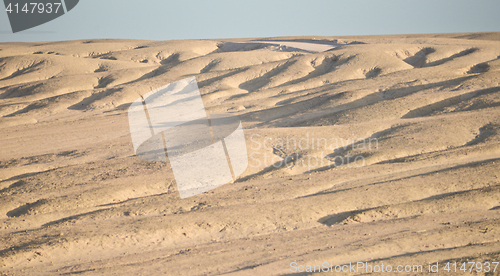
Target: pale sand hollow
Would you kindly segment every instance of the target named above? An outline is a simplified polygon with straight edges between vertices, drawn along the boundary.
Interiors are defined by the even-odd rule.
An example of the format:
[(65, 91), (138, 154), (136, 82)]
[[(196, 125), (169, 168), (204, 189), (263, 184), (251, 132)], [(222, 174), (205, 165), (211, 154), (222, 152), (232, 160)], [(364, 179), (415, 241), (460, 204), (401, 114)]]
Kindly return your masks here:
[[(428, 275), (428, 262), (500, 262), (500, 33), (494, 33), (380, 36), (165, 41), (107, 40), (0, 44), (0, 275), (311, 275), (294, 269), (291, 265), (345, 264), (368, 261), (370, 265), (424, 265), (424, 272), (410, 275)], [(198, 196), (180, 199), (169, 162), (144, 162), (134, 155), (126, 110), (133, 101), (157, 87), (192, 76), (196, 77), (207, 112), (239, 116), (244, 126), (250, 165), (238, 180)], [(363, 271), (345, 273), (362, 276)]]

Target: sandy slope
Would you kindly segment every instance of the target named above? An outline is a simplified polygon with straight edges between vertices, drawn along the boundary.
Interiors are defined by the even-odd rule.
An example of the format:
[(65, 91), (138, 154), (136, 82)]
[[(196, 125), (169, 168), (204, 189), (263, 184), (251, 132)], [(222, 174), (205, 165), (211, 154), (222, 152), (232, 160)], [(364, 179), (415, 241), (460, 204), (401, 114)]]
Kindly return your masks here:
[[(360, 261), (374, 264), (409, 265), (448, 261), (500, 261), (500, 33), (463, 34), (318, 38), (282, 38), (263, 44), (241, 40), (155, 41), (94, 40), (46, 43), (0, 43), (0, 266), (1, 275), (307, 275), (291, 271), (290, 263), (315, 265), (327, 262), (341, 265)], [(239, 116), (243, 122), (250, 157), (248, 170), (235, 182), (198, 196), (180, 200), (169, 163), (140, 161), (133, 153), (126, 110), (131, 102), (155, 88), (189, 76), (196, 76), (208, 113), (228, 113)]]

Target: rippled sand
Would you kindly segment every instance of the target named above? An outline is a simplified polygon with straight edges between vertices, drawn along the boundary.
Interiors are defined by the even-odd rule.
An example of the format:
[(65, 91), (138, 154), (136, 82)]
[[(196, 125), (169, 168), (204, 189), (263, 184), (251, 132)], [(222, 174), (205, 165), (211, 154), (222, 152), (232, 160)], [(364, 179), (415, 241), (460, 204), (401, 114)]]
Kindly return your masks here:
[[(290, 265), (346, 264), (359, 262), (412, 265), (433, 262), (500, 261), (500, 33), (396, 36), (275, 38), (271, 44), (245, 40), (136, 41), (132, 40), (98, 40), (40, 43), (0, 43), (0, 256), (0, 272), (4, 275), (307, 275), (294, 270)], [(180, 199), (169, 162), (145, 162), (134, 156), (126, 109), (136, 98), (168, 83), (192, 76), (196, 77), (207, 112), (237, 115), (244, 122), (250, 166), (238, 180), (196, 197)]]

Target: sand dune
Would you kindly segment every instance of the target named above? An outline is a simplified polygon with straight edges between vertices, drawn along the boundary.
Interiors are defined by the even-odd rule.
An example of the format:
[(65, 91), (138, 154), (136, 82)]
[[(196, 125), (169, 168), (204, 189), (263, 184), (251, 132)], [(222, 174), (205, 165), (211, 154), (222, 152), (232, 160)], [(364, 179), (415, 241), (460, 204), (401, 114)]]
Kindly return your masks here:
[[(40, 43), (0, 43), (0, 202), (0, 270), (3, 275), (308, 275), (315, 273), (294, 271), (289, 264), (318, 265), (327, 262), (340, 265), (359, 262), (409, 265), (442, 262), (500, 262), (500, 35), (496, 33), (390, 36), (166, 41), (96, 40)], [(208, 113), (238, 115), (244, 126), (250, 165), (238, 180), (195, 197), (180, 199), (170, 162), (146, 162), (134, 156), (127, 116), (128, 106), (140, 96), (166, 84), (195, 76)]]

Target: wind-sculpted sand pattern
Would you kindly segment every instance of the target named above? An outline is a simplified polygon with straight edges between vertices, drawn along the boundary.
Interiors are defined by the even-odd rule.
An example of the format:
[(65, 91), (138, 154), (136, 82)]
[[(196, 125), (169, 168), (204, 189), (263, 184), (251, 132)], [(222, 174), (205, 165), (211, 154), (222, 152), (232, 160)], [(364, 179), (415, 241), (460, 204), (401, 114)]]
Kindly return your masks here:
[[(1, 275), (308, 275), (315, 273), (298, 270), (326, 262), (337, 265), (361, 262), (373, 265), (423, 265), (424, 271), (414, 275), (428, 275), (428, 262), (500, 262), (500, 34), (464, 34), (319, 38), (280, 38), (268, 43), (240, 40), (165, 41), (99, 40), (39, 43), (0, 43), (0, 268)], [(189, 77), (196, 77), (207, 112), (239, 116), (244, 126), (250, 166), (238, 180), (197, 196), (180, 199), (169, 162), (144, 162), (134, 155), (126, 111), (133, 101), (157, 87)], [(483, 270), (478, 275), (497, 275)], [(345, 274), (360, 275), (365, 271), (350, 272)]]

